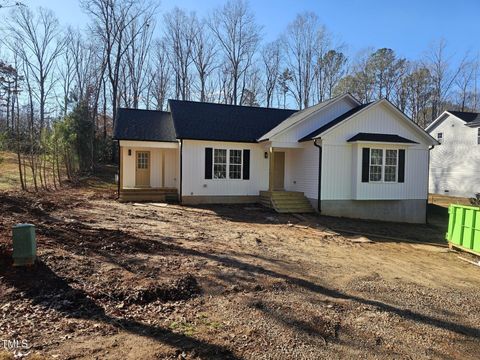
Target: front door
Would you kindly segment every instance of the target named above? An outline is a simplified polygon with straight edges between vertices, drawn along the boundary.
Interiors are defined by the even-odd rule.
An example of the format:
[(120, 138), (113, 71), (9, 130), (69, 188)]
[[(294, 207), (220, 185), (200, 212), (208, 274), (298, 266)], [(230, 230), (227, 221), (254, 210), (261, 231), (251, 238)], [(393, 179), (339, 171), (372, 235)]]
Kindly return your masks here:
[(274, 152), (274, 180), (273, 185), (274, 183), (274, 189), (272, 190), (284, 190), (284, 184), (285, 162), (285, 152)]
[(150, 187), (150, 151), (136, 151), (136, 187)]

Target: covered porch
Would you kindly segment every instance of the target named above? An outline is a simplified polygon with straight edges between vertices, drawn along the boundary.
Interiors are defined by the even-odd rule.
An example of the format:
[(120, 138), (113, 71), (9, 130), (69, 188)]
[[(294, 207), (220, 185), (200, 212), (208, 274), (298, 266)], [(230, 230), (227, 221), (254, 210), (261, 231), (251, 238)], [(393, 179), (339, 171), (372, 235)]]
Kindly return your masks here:
[(295, 189), (296, 181), (292, 179), (292, 173), (294, 170), (291, 165), (292, 161), (301, 149), (295, 144), (288, 146), (284, 144), (281, 146), (274, 146), (271, 142), (268, 147), (269, 167), (269, 176), (268, 189), (264, 191), (260, 191), (260, 201), (262, 205), (271, 208), (280, 213), (306, 213), (315, 212), (310, 202), (305, 196), (303, 192)]
[(179, 144), (176, 142), (161, 142), (133, 141), (121, 140), (119, 144), (120, 163), (119, 196), (119, 201), (178, 201), (179, 174)]

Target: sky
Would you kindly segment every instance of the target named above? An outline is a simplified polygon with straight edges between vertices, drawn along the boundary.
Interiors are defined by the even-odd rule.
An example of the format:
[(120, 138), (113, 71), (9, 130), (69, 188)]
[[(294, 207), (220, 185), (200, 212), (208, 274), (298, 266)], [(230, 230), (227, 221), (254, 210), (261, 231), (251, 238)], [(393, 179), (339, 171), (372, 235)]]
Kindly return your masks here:
[[(263, 26), (263, 36), (265, 41), (271, 41), (278, 37), (297, 14), (306, 11), (313, 11), (318, 15), (320, 20), (332, 34), (337, 44), (345, 44), (347, 53), (351, 56), (366, 48), (392, 48), (399, 56), (414, 59), (420, 58), (434, 42), (442, 38), (446, 40), (449, 53), (453, 56), (462, 57), (466, 52), (476, 57), (480, 52), (480, 0), (403, 0), (399, 1), (377, 0), (250, 0), (250, 5), (259, 24)], [(22, 0), (26, 5), (33, 7), (42, 6), (52, 9), (63, 24), (70, 24), (83, 28), (88, 22), (88, 18), (82, 11), (77, 0)], [(163, 14), (176, 6), (189, 11), (194, 11), (200, 16), (209, 14), (211, 10), (226, 2), (222, 0), (161, 0), (158, 18), (160, 25)]]

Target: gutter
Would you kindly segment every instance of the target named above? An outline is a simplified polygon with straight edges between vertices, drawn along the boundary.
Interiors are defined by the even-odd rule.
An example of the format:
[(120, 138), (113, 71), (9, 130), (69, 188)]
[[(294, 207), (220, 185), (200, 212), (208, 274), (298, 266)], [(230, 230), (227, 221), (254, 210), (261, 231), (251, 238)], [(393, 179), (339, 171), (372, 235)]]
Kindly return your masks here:
[(318, 187), (317, 204), (318, 212), (321, 213), (321, 189), (322, 169), (322, 146), (317, 144), (317, 138), (315, 138), (313, 143), (315, 147), (319, 148), (319, 161), (318, 180)]

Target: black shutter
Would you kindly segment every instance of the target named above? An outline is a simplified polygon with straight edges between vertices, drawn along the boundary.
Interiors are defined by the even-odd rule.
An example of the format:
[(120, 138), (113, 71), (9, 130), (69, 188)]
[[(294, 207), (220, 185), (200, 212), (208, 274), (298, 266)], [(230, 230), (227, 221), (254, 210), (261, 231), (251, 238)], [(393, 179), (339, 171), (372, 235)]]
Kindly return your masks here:
[(243, 151), (243, 179), (245, 180), (249, 180), (250, 176), (250, 150), (246, 149), (244, 150)]
[(400, 183), (404, 183), (405, 179), (405, 151), (406, 150), (402, 149), (400, 150), (399, 150), (398, 177), (398, 182)]
[(205, 179), (212, 179), (212, 175), (213, 157), (213, 149), (211, 148), (205, 148)]
[(369, 174), (370, 152), (370, 148), (363, 148), (362, 151), (362, 182), (369, 182)]

